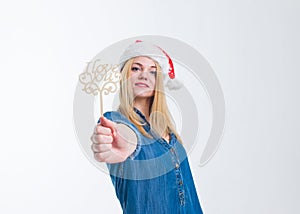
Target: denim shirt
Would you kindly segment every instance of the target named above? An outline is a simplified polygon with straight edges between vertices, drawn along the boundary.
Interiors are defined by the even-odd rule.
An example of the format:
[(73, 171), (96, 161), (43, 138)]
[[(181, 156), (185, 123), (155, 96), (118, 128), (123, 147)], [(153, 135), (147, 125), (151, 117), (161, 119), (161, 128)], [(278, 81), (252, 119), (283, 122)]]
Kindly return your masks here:
[(142, 113), (138, 109), (134, 109), (144, 123), (143, 128), (154, 138), (149, 138), (140, 133), (136, 126), (123, 115), (119, 112), (115, 111), (105, 112), (104, 117), (117, 123), (122, 123), (126, 125), (134, 131), (138, 140), (136, 149), (124, 162), (112, 164), (107, 164), (112, 182), (115, 188), (116, 195), (120, 202), (124, 214), (202, 214), (202, 211), (191, 172), (186, 152), (184, 148), (173, 133), (170, 133), (170, 139), (169, 143), (162, 138), (156, 137), (151, 131), (150, 125)]

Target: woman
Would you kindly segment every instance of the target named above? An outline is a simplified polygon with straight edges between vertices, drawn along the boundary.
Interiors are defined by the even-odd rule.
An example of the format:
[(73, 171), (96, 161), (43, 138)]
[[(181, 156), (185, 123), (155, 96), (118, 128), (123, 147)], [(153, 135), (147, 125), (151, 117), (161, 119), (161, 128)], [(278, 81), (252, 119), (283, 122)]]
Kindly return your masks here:
[[(159, 47), (146, 42), (137, 41), (126, 49), (120, 60), (121, 73), (120, 92), (120, 105), (118, 111), (107, 112), (100, 119), (91, 138), (93, 142), (92, 148), (96, 161), (106, 162), (109, 169), (111, 178), (124, 213), (133, 214), (157, 214), (194, 213), (201, 214), (202, 211), (195, 187), (186, 153), (172, 120), (166, 102), (163, 83), (163, 74), (168, 72), (170, 79), (175, 77), (172, 61), (168, 55)], [(130, 137), (130, 131), (135, 135)]]

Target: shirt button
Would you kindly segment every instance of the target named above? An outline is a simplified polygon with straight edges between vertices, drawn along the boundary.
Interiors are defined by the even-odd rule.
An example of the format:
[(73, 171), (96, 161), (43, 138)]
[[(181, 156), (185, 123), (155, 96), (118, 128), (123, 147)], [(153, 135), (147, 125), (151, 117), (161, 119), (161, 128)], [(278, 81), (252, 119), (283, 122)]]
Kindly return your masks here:
[(182, 179), (181, 181), (180, 179), (179, 184), (182, 185), (183, 183)]
[(176, 169), (180, 168), (179, 167), (179, 164), (177, 162), (175, 165)]

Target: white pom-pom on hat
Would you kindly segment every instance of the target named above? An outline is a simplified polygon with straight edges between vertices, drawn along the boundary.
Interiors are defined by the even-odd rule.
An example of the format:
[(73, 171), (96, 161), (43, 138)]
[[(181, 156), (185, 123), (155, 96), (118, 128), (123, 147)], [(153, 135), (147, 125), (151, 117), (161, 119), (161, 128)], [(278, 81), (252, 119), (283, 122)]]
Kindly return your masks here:
[(177, 79), (179, 78), (174, 79), (164, 78), (168, 80), (164, 81), (166, 83), (163, 85), (166, 85), (164, 86), (170, 90), (177, 90), (181, 88), (183, 84)]

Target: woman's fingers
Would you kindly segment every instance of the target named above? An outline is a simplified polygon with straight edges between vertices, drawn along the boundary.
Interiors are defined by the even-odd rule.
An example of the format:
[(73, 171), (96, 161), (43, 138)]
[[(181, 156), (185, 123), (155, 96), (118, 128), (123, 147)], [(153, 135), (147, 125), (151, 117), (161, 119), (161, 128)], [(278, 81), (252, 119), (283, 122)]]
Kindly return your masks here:
[(92, 144), (92, 145), (91, 147), (94, 153), (101, 153), (106, 152), (111, 150), (112, 146), (112, 144)]
[(106, 160), (112, 155), (111, 153), (113, 152), (109, 151), (104, 151), (106, 152), (97, 153), (97, 152), (95, 153), (94, 151), (94, 156), (95, 160), (99, 161), (100, 162), (106, 162)]
[(93, 134), (91, 137), (91, 141), (95, 144), (111, 144), (113, 141), (113, 137), (110, 135), (97, 134)]
[(94, 134), (98, 135), (96, 134), (111, 135), (112, 133), (112, 132), (110, 128), (102, 126), (103, 125), (99, 124), (95, 126), (94, 133)]

